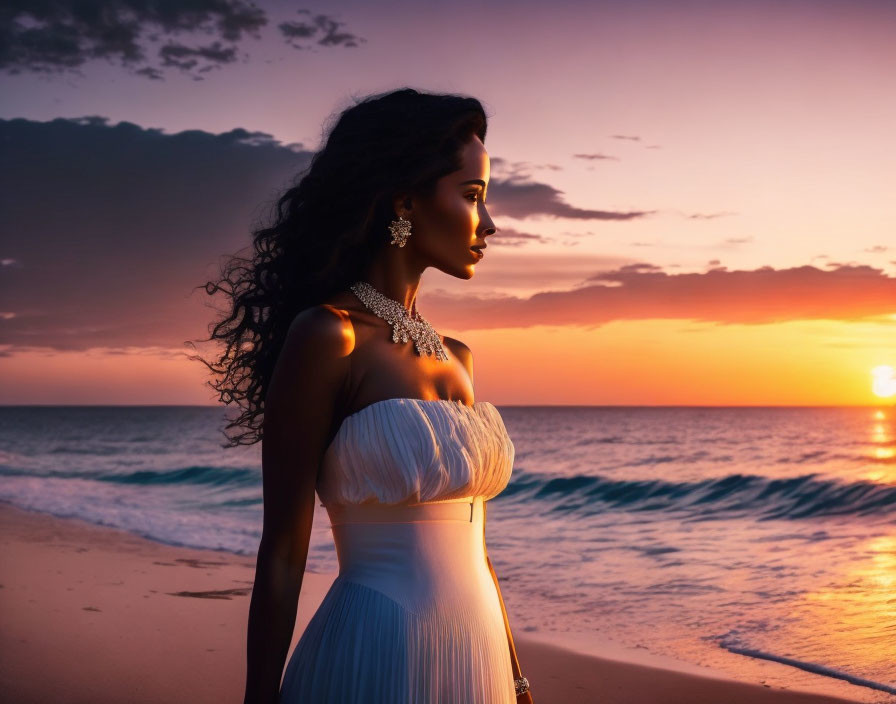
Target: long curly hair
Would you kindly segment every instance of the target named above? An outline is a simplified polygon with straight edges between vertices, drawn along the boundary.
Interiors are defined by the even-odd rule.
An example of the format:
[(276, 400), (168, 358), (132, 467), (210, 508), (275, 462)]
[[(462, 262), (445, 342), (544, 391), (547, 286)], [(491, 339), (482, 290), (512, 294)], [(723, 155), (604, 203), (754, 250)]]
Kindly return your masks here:
[(394, 218), (393, 199), (400, 191), (423, 196), (431, 195), (439, 178), (462, 168), (461, 150), (475, 134), (484, 142), (488, 121), (481, 102), (471, 97), (448, 94), (433, 94), (407, 88), (354, 100), (354, 104), (343, 111), (325, 136), (325, 144), (277, 201), (269, 224), (253, 231), (252, 256), (232, 255), (221, 267), (220, 279), (201, 285), (209, 295), (226, 294), (225, 316), (209, 325), (210, 341), (217, 341), (222, 349), (219, 357), (210, 363), (197, 354), (188, 356), (205, 364), (218, 378), (208, 382), (224, 404), (237, 404), (242, 413), (225, 425), (226, 447), (254, 444), (262, 439), (264, 404), (271, 376), (290, 324), (300, 311), (320, 303), (358, 280), (368, 263), (389, 240), (388, 224)]

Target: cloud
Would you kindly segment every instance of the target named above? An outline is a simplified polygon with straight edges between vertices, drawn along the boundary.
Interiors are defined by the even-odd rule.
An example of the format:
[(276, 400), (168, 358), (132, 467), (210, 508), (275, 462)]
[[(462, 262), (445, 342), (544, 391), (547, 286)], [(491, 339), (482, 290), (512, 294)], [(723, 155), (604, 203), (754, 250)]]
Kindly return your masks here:
[[(641, 141), (641, 136), (632, 136), (615, 134), (610, 136), (611, 139), (621, 140), (625, 140), (637, 142)], [(650, 149), (659, 149), (662, 147), (659, 145), (645, 145), (645, 148)]]
[(597, 153), (584, 154), (586, 153), (578, 153), (573, 155), (574, 158), (588, 160), (620, 160), (616, 157)]
[[(182, 349), (184, 340), (203, 339), (221, 301), (193, 288), (215, 275), (222, 256), (248, 246), (252, 229), (313, 156), (297, 144), (284, 145), (266, 133), (237, 129), (219, 135), (193, 129), (175, 134), (97, 116), (39, 122), (24, 119), (0, 120), (0, 210), (5, 237), (0, 248), (0, 349), (6, 353), (31, 346), (81, 351), (92, 347), (152, 347)], [(542, 325), (598, 325), (615, 320), (680, 318), (732, 323), (762, 323), (805, 318), (853, 319), (896, 312), (896, 279), (864, 264), (830, 264), (825, 271), (812, 266), (731, 271), (719, 268), (700, 273), (670, 273), (677, 265), (663, 267), (623, 258), (591, 255), (530, 253), (510, 243), (543, 242), (541, 235), (503, 228), (494, 237), (493, 272), (481, 271), (502, 290), (520, 290), (519, 295), (477, 296), (424, 291), (420, 295), (432, 322), (460, 329)]]
[(289, 44), (295, 48), (303, 49), (308, 47), (301, 42), (313, 38), (317, 38), (316, 44), (324, 46), (341, 46), (353, 48), (367, 40), (352, 33), (340, 29), (345, 24), (323, 14), (313, 14), (307, 10), (298, 10), (298, 14), (307, 14), (309, 19), (296, 22), (284, 22), (278, 25), (278, 28)]
[[(196, 80), (202, 80), (205, 73), (236, 61), (240, 46), (248, 36), (257, 40), (269, 20), (266, 10), (243, 0), (192, 0), (188, 3), (171, 2), (149, 3), (139, 0), (121, 0), (105, 3), (58, 0), (48, 3), (8, 0), (0, 14), (0, 69), (10, 74), (31, 73), (50, 74), (68, 71), (80, 73), (79, 67), (92, 59), (101, 59), (124, 66), (135, 75), (154, 80), (163, 80), (166, 68), (178, 70)], [(310, 16), (310, 23), (283, 23), (278, 26), (281, 36), (290, 46), (299, 47), (304, 39), (323, 46), (356, 46), (365, 40), (341, 29), (343, 24), (325, 14)], [(203, 36), (207, 42), (192, 45), (173, 40), (185, 33)], [(298, 29), (299, 25), (307, 28), (304, 37)]]
[(558, 218), (567, 218), (591, 220), (630, 220), (642, 218), (658, 211), (609, 211), (579, 208), (562, 201), (562, 192), (548, 184), (525, 180), (511, 179), (493, 179), (489, 182), (489, 195), (490, 209), (494, 214), (517, 218), (524, 218), (536, 215), (546, 215)]
[(527, 298), (508, 296), (493, 298), (426, 296), (428, 318), (443, 325), (459, 329), (545, 325), (595, 326), (618, 320), (653, 319), (687, 319), (725, 324), (763, 324), (802, 319), (854, 320), (896, 313), (896, 279), (879, 269), (864, 265), (842, 265), (828, 272), (809, 265), (778, 270), (766, 265), (754, 270), (729, 270), (718, 268), (700, 273), (669, 274), (656, 265), (641, 262), (598, 273), (588, 278), (573, 290), (539, 292)]
[(536, 164), (526, 161), (512, 161), (499, 157), (490, 157), (490, 163), (492, 176), (496, 177), (500, 180), (523, 180), (531, 177), (533, 170), (542, 170), (559, 171), (564, 170), (562, 166), (550, 163)]
[(501, 247), (517, 247), (533, 243), (546, 243), (551, 241), (551, 239), (543, 235), (534, 234), (521, 232), (510, 228), (500, 227), (497, 233), (488, 239), (489, 246), (494, 243)]
[(549, 184), (533, 180), (531, 174), (533, 169), (561, 170), (558, 166), (552, 164), (534, 165), (529, 162), (516, 162), (497, 157), (491, 157), (490, 162), (492, 169), (488, 190), (488, 203), (490, 211), (494, 214), (517, 218), (526, 218), (532, 216), (546, 216), (584, 220), (631, 220), (644, 217), (658, 211), (629, 211), (625, 212), (590, 209), (576, 207), (565, 202), (562, 198), (562, 192)]
[(125, 122), (112, 125), (104, 117), (91, 117), (36, 122), (24, 119), (0, 120), (0, 209), (5, 236), (0, 253), (1, 309), (16, 316), (0, 322), (0, 342), (17, 346), (34, 345), (79, 350), (94, 346), (158, 345), (180, 347), (183, 340), (203, 338), (213, 312), (203, 306), (212, 300), (201, 290), (191, 290), (215, 274), (221, 256), (248, 246), (254, 222), (312, 157), (296, 145), (283, 145), (267, 134), (239, 129), (217, 135), (195, 129), (171, 135)]
[(726, 216), (735, 215), (736, 213), (724, 211), (716, 213), (709, 213), (705, 214), (701, 213), (696, 213), (686, 216), (690, 219), (713, 219)]
[(163, 66), (177, 68), (185, 71), (189, 71), (197, 67), (201, 60), (208, 61), (198, 71), (205, 72), (214, 68), (219, 68), (221, 64), (231, 63), (237, 60), (237, 51), (235, 46), (225, 47), (218, 41), (208, 46), (190, 47), (175, 43), (170, 43), (162, 47), (159, 52)]

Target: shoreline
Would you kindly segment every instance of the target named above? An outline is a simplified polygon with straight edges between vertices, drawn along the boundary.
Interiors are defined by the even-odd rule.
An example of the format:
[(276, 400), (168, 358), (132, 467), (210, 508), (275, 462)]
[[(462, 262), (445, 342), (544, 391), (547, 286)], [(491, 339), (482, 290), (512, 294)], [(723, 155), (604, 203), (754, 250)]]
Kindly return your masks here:
[[(245, 678), (245, 647), (249, 600), (254, 579), (255, 558), (217, 550), (169, 546), (118, 529), (26, 510), (0, 501), (2, 540), (0, 586), (4, 624), (1, 637), (0, 682), (6, 700), (20, 702), (183, 702), (241, 703)], [(740, 681), (713, 670), (605, 642), (589, 643), (587, 650), (561, 634), (513, 633), (519, 657), (537, 704), (719, 704), (845, 704), (859, 700)], [(305, 571), (290, 653), (336, 575)]]

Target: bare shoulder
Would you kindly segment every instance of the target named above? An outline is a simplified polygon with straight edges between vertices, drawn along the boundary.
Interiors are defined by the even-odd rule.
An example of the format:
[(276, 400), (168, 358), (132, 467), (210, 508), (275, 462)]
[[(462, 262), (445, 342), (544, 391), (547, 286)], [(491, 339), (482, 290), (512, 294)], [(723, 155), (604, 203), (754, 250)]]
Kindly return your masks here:
[(359, 303), (358, 299), (351, 291), (346, 289), (334, 293), (321, 303), (319, 307), (327, 308), (347, 312), (353, 311), (359, 309)]
[(326, 303), (306, 308), (296, 315), (288, 329), (276, 363), (268, 394), (275, 402), (279, 398), (293, 398), (296, 391), (302, 390), (334, 395), (345, 381), (348, 369), (348, 359), (353, 347), (354, 338), (351, 321), (346, 313), (338, 308)]
[(306, 353), (318, 357), (322, 363), (334, 352), (344, 354), (351, 342), (352, 334), (351, 320), (346, 311), (330, 304), (325, 303), (306, 308), (294, 317), (287, 332), (284, 350), (288, 347), (305, 349)]
[(472, 352), (468, 346), (460, 340), (443, 335), (443, 341), (445, 345), (462, 363), (466, 369), (472, 382), (473, 374), (473, 359)]
[[(362, 335), (370, 328), (382, 327), (387, 324), (367, 308), (351, 290), (343, 290), (333, 294), (321, 303), (319, 307), (328, 309), (332, 313), (341, 317), (346, 325), (350, 325), (356, 336)], [(360, 341), (356, 338), (356, 343)]]
[(442, 336), (444, 344), (459, 358), (468, 357), (472, 358), (472, 353), (469, 347), (464, 343), (458, 339), (447, 336)]

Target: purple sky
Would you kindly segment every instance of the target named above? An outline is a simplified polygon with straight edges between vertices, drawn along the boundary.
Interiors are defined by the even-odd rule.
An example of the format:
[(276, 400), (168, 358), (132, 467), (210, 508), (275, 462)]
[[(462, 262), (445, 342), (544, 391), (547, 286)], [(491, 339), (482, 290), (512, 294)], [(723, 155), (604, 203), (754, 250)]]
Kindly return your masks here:
[[(483, 100), (491, 119), (486, 145), (493, 159), (491, 197), (501, 234), (472, 281), (458, 281), (431, 269), (423, 276), (433, 312), (452, 322), (450, 297), (474, 295), (517, 302), (539, 292), (570, 293), (603, 271), (624, 282), (639, 316), (678, 318), (658, 300), (644, 300), (652, 267), (668, 276), (730, 271), (730, 278), (668, 279), (676, 290), (739, 286), (744, 277), (762, 287), (757, 300), (776, 301), (796, 274), (766, 277), (763, 267), (804, 272), (822, 290), (839, 290), (848, 271), (865, 271), (850, 311), (878, 315), (886, 309), (896, 271), (896, 218), (891, 203), (896, 172), (895, 3), (889, 2), (335, 3), (318, 6), (263, 1), (256, 9), (230, 1), (211, 4), (203, 29), (183, 16), (142, 17), (130, 39), (113, 46), (94, 41), (82, 25), (80, 45), (46, 41), (54, 50), (37, 54), (22, 40), (0, 55), (0, 114), (4, 151), (0, 323), (6, 352), (42, 345), (73, 351), (92, 345), (171, 347), (192, 334), (200, 308), (184, 314), (184, 302), (219, 256), (246, 243), (250, 226), (271, 197), (317, 148), (325, 121), (357, 96), (404, 86), (471, 94)], [(78, 23), (70, 14), (39, 18), (20, 12), (13, 26), (20, 40), (31, 30), (57, 40)], [(805, 317), (816, 295), (801, 287), (784, 317)], [(545, 320), (530, 306), (520, 318), (563, 325), (564, 314)], [(588, 320), (628, 319), (630, 308), (618, 308)], [(731, 302), (731, 320), (758, 316)]]

